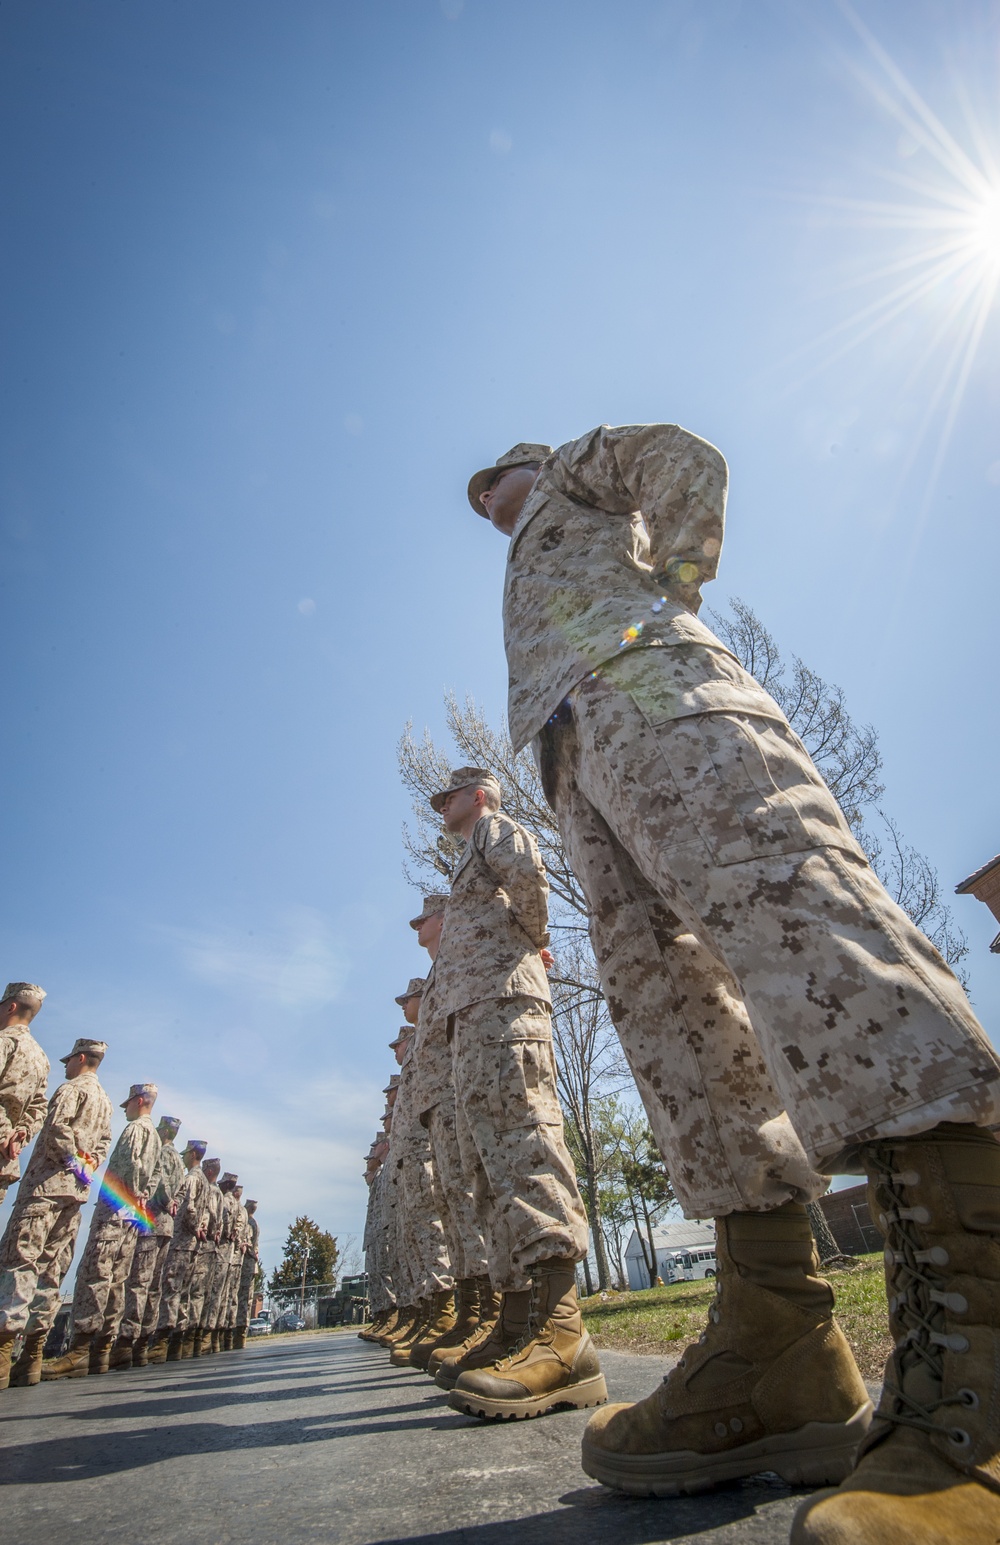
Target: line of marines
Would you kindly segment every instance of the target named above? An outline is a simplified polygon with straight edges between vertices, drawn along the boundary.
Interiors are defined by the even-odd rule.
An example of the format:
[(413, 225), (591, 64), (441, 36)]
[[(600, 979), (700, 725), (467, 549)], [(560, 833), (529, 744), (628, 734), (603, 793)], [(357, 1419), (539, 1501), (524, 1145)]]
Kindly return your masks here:
[[(80, 1037), (64, 1058), (65, 1079), (46, 1102), (49, 1061), (30, 1028), (47, 994), (36, 983), (10, 982), (0, 1003), (0, 1200), (19, 1181), (0, 1246), (0, 1389), (244, 1348), (259, 1257), (255, 1200), (244, 1202), (236, 1174), (221, 1171), (220, 1159), (206, 1158), (207, 1142), (193, 1138), (180, 1153), (174, 1144), (182, 1121), (165, 1115), (154, 1126), (155, 1083), (133, 1084), (121, 1105), (127, 1124), (112, 1149), (112, 1105), (98, 1078), (107, 1043)], [(104, 1158), (108, 1158), (73, 1289), (71, 1345), (65, 1354), (45, 1360), (44, 1347), (60, 1308), (61, 1288), (71, 1265), (83, 1209)], [(18, 1155), (34, 1139), (34, 1146), (22, 1176)]]

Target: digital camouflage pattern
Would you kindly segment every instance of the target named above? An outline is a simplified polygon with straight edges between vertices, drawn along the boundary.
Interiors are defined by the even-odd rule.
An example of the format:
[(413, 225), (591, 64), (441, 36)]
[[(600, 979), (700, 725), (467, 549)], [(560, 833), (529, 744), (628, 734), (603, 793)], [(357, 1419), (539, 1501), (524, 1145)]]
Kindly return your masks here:
[(0, 1331), (17, 1333), (50, 1328), (59, 1309), (61, 1285), (70, 1267), (80, 1221), (81, 1205), (79, 1201), (62, 1197), (30, 1196), (22, 1202), (20, 1192), (0, 1244)]
[(171, 1207), (178, 1202), (187, 1177), (187, 1172), (180, 1154), (176, 1150), (172, 1139), (161, 1138), (161, 1150), (155, 1185), (149, 1200), (149, 1211), (153, 1220), (155, 1234), (170, 1238), (174, 1231), (174, 1219), (171, 1213)]
[(235, 1234), (238, 1221), (239, 1203), (232, 1191), (223, 1192), (218, 1241), (216, 1246), (215, 1259), (206, 1282), (206, 1294), (201, 1323), (203, 1329), (214, 1330), (224, 1323), (228, 1295), (229, 1279), (233, 1263)]
[(548, 944), (548, 883), (533, 835), (502, 812), (481, 816), (456, 866), (435, 967), (436, 991), (447, 1014), (475, 1003), (520, 995), (550, 1002), (549, 985), (539, 951)]
[(719, 1217), (734, 1211), (765, 1211), (790, 1200), (806, 1202), (824, 1193), (829, 1179), (812, 1169), (771, 1080), (738, 985), (725, 967), (658, 897), (596, 810), (581, 796), (569, 774), (572, 758), (552, 755), (551, 741), (572, 738), (572, 727), (541, 732), (549, 774), (547, 790), (564, 837), (567, 855), (591, 905), (590, 932), (605, 997), (680, 1205), (687, 1217)]
[(206, 1209), (205, 1238), (198, 1241), (186, 1296), (185, 1315), (187, 1326), (201, 1327), (206, 1300), (212, 1281), (215, 1269), (219, 1234), (223, 1223), (224, 1196), (217, 1182), (209, 1181), (206, 1176), (207, 1190), (205, 1205)]
[[(22, 1129), (27, 1132), (26, 1142), (30, 1142), (40, 1130), (46, 1111), (46, 1088), (50, 1065), (45, 1053), (27, 1025), (13, 1024), (0, 1033), (0, 1145), (6, 1145), (15, 1130)], [(0, 1203), (10, 1185), (20, 1176), (19, 1158), (7, 1158), (0, 1153)]]
[(259, 1258), (259, 1225), (255, 1216), (247, 1213), (247, 1246), (241, 1262), (236, 1312), (236, 1325), (246, 1326), (249, 1322), (251, 1304), (250, 1302), (254, 1278), (256, 1274)]
[(484, 1240), (479, 1226), (470, 1177), (463, 1170), (456, 1129), (452, 1048), (448, 1035), (448, 1018), (438, 995), (435, 971), (433, 966), (424, 986), (414, 1047), (418, 1083), (414, 1096), (418, 1117), (427, 1131), (430, 1147), (432, 1184), (437, 1212), (441, 1219), (449, 1261), (456, 1279), (487, 1274)]
[(637, 645), (662, 649), (675, 717), (717, 710), (755, 712), (760, 688), (742, 673), (728, 674), (725, 662), (738, 663), (696, 615), (702, 583), (715, 577), (721, 551), (728, 475), (724, 459), (712, 445), (674, 424), (597, 429), (559, 448), (543, 465), (516, 524), (509, 548), (503, 608), (509, 679), (508, 719), (515, 750), (525, 747), (583, 677)]
[(526, 1288), (531, 1265), (548, 1258), (582, 1259), (588, 1247), (588, 1224), (577, 1186), (575, 1167), (566, 1146), (558, 1097), (548, 1004), (532, 998), (512, 997), (469, 1005), (452, 1016), (458, 1145), (465, 1174), (471, 1178), (479, 1223), (485, 1243), (491, 1284), (500, 1291)]
[(161, 1149), (152, 1193), (147, 1207), (153, 1224), (153, 1233), (139, 1236), (136, 1242), (125, 1292), (125, 1307), (118, 1334), (125, 1340), (134, 1341), (141, 1335), (150, 1335), (157, 1326), (163, 1272), (174, 1228), (170, 1207), (179, 1200), (187, 1178), (187, 1172), (171, 1137), (163, 1137), (164, 1124), (162, 1118), (157, 1127), (161, 1138)]
[(86, 1071), (60, 1085), (53, 1095), (17, 1192), (12, 1212), (0, 1244), (0, 1329), (19, 1330), (48, 1328), (58, 1311), (60, 1285), (70, 1265), (80, 1219), (80, 1207), (89, 1194), (89, 1178), (106, 1157), (111, 1137), (111, 1103), (94, 1072)]
[(113, 1150), (91, 1222), (84, 1253), (77, 1270), (73, 1303), (73, 1321), (76, 1331), (113, 1336), (124, 1313), (126, 1285), (139, 1232), (139, 1221), (135, 1207), (121, 1203), (120, 1196), (128, 1195), (141, 1205), (152, 1189), (160, 1163), (161, 1140), (148, 1114), (127, 1123)]
[(188, 1172), (179, 1197), (173, 1233), (163, 1269), (158, 1329), (183, 1330), (188, 1322), (187, 1307), (190, 1289), (198, 1257), (199, 1233), (207, 1229), (209, 1218), (209, 1199), (210, 1183), (199, 1165)]
[(95, 1071), (85, 1070), (75, 1078), (61, 1083), (50, 1100), (46, 1115), (19, 1187), (17, 1205), (31, 1197), (56, 1199), (81, 1203), (89, 1196), (90, 1183), (77, 1172), (91, 1175), (103, 1162), (110, 1148), (112, 1107)]
[[(811, 1163), (822, 1168), (874, 1135), (911, 1135), (944, 1120), (990, 1125), (1000, 1121), (1000, 1066), (958, 983), (932, 945), (887, 894), (851, 838), (838, 806), (788, 725), (745, 715), (714, 715), (651, 724), (637, 695), (616, 678), (623, 665), (583, 682), (570, 698), (576, 738), (575, 781), (667, 905), (739, 981), (767, 1070)], [(630, 661), (629, 688), (639, 667), (654, 675), (658, 660), (651, 650)]]
[(393, 1277), (401, 1264), (418, 1300), (452, 1288), (454, 1281), (444, 1230), (435, 1195), (429, 1135), (418, 1117), (419, 1071), (416, 1049), (412, 1046), (402, 1066), (400, 1083), (393, 1114), (389, 1162), (398, 1243), (402, 1256)]

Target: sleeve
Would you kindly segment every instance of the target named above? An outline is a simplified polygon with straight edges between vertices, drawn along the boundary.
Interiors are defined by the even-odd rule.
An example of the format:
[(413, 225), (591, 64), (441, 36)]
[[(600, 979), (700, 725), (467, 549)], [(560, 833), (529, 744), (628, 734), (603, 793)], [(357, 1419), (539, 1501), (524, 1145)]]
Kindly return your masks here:
[(37, 1135), (41, 1128), (47, 1109), (47, 1094), (48, 1064), (46, 1063), (45, 1071), (40, 1077), (34, 1093), (24, 1106), (19, 1125), (27, 1131), (29, 1141)]
[(81, 1105), (80, 1098), (73, 1089), (71, 1082), (66, 1082), (58, 1088), (50, 1101), (45, 1125), (43, 1129), (45, 1149), (50, 1158), (60, 1163), (76, 1157), (77, 1147), (75, 1124)]
[(105, 1096), (103, 1115), (103, 1122), (97, 1137), (95, 1147), (92, 1154), (95, 1169), (101, 1164), (108, 1153), (111, 1143), (112, 1132), (111, 1111), (111, 1105)]
[[(7, 1072), (14, 1054), (14, 1047), (11, 1037), (0, 1037), (0, 1092), (1, 1094), (6, 1080)], [(14, 1127), (5, 1108), (2, 1099), (0, 1099), (0, 1144), (6, 1143), (13, 1131)]]
[(538, 851), (527, 832), (515, 823), (491, 818), (481, 837), (478, 831), (474, 835), (482, 857), (506, 894), (516, 921), (536, 948), (540, 950), (549, 943), (547, 902), (549, 887)]
[(188, 1173), (185, 1185), (180, 1192), (177, 1225), (181, 1232), (193, 1236), (199, 1228), (201, 1215), (200, 1199), (197, 1193), (197, 1184), (194, 1173)]
[(549, 474), (567, 495), (621, 516), (639, 509), (649, 534), (652, 567), (670, 598), (697, 613), (701, 603), (700, 587), (717, 575), (723, 539), (728, 470), (722, 454), (708, 442), (673, 424), (602, 428), (559, 449), (549, 466)]

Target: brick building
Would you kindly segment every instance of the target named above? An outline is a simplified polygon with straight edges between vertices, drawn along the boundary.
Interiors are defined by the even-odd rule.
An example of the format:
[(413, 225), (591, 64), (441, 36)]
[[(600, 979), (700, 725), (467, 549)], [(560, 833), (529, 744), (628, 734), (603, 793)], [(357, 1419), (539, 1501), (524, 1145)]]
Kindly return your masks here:
[(866, 1185), (862, 1184), (824, 1195), (819, 1202), (838, 1247), (843, 1254), (858, 1255), (880, 1251), (883, 1247), (881, 1236), (872, 1221), (867, 1202)]
[[(956, 895), (971, 894), (988, 906), (996, 919), (1000, 922), (1000, 854), (987, 863), (964, 880), (956, 888)], [(991, 952), (1000, 954), (1000, 934), (999, 932), (990, 945)]]

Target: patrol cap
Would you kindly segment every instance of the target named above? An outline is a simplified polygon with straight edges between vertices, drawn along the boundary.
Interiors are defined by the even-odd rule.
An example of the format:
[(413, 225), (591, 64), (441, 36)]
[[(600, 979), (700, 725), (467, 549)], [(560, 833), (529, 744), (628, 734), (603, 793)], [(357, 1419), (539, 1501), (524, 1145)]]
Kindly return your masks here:
[(420, 977), (415, 977), (410, 979), (407, 987), (403, 994), (397, 996), (394, 1000), (398, 1005), (402, 1006), (407, 1002), (409, 998), (422, 995), (426, 980), (426, 978)]
[(449, 895), (438, 893), (426, 896), (425, 895), (421, 912), (415, 917), (411, 919), (409, 924), (414, 931), (419, 928), (420, 924), (428, 918), (437, 915), (446, 909), (449, 899)]
[(389, 1084), (383, 1088), (383, 1092), (388, 1093), (398, 1087), (400, 1082), (400, 1074), (391, 1074)]
[(415, 1027), (408, 1024), (402, 1027), (397, 1037), (389, 1043), (389, 1047), (394, 1050), (415, 1034)]
[(235, 1184), (238, 1179), (238, 1175), (233, 1172), (224, 1172), (221, 1177), (220, 1184)]
[(120, 1103), (120, 1108), (125, 1109), (132, 1099), (139, 1098), (155, 1101), (158, 1093), (158, 1087), (153, 1083), (133, 1083), (130, 1087), (128, 1095), (124, 1101)]
[(247, 1209), (252, 1208), (250, 1207), (256, 1208), (258, 1204), (257, 1199), (248, 1199), (245, 1205)]
[(476, 472), (468, 483), (468, 498), (475, 512), (485, 518), (489, 518), (480, 500), (480, 496), (492, 483), (501, 472), (513, 467), (540, 464), (553, 454), (553, 448), (549, 445), (521, 442), (500, 457), (494, 465)]
[(485, 769), (465, 766), (452, 771), (448, 786), (430, 797), (431, 808), (437, 813), (441, 813), (445, 800), (450, 793), (467, 787), (481, 787), (494, 791), (499, 800), (501, 793), (499, 782), (494, 775)]
[(169, 1116), (164, 1116), (158, 1119), (157, 1128), (157, 1132), (164, 1132), (171, 1137), (176, 1137), (178, 1131), (182, 1123), (180, 1118)]
[(87, 1038), (77, 1038), (70, 1053), (59, 1059), (64, 1065), (72, 1057), (80, 1053), (90, 1058), (103, 1059), (108, 1048), (106, 1042)]
[(241, 1199), (244, 1188), (242, 1185), (238, 1184), (234, 1187), (234, 1195), (239, 1199)]
[(207, 1149), (207, 1140), (202, 1140), (192, 1139), (187, 1141), (185, 1151), (197, 1152), (199, 1157), (203, 1157)]
[(221, 1169), (221, 1158), (217, 1157), (203, 1159), (203, 1167), (213, 1166)]
[(25, 982), (11, 982), (6, 985), (0, 1002), (15, 1001), (27, 1007), (38, 1007), (47, 995), (44, 989), (36, 984)]

